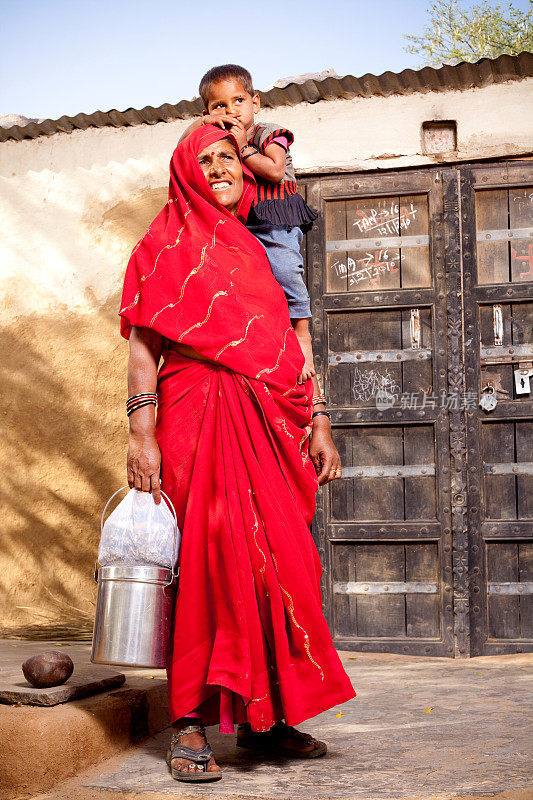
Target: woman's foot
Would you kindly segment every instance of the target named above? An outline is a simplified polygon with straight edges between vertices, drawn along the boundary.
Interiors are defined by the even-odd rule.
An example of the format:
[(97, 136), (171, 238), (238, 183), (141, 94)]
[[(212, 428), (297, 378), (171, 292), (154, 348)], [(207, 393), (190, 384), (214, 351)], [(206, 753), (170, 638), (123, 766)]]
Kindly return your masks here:
[(327, 751), (326, 743), (315, 739), (309, 734), (304, 733), (282, 722), (278, 722), (268, 731), (264, 733), (252, 731), (249, 722), (238, 726), (237, 745), (251, 749), (264, 750), (289, 757), (304, 758), (315, 758), (325, 755)]
[[(184, 718), (173, 724), (173, 732), (167, 762), (171, 768), (172, 776), (179, 780), (218, 780), (221, 776), (221, 770), (210, 750), (201, 721), (195, 718)], [(183, 753), (178, 756), (179, 748), (187, 748), (200, 754), (203, 750), (203, 758), (196, 762), (192, 757), (188, 758)], [(206, 754), (211, 753), (211, 757), (206, 761)]]

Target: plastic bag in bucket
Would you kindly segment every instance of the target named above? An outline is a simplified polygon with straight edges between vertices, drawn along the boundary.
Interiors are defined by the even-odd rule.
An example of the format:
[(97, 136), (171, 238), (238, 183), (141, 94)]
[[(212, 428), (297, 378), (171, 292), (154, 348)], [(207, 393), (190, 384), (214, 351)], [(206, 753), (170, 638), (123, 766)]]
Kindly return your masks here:
[(103, 526), (98, 555), (99, 566), (120, 565), (153, 565), (168, 568), (174, 567), (177, 561), (181, 536), (172, 513), (164, 500), (157, 506), (151, 493), (131, 489), (106, 520)]

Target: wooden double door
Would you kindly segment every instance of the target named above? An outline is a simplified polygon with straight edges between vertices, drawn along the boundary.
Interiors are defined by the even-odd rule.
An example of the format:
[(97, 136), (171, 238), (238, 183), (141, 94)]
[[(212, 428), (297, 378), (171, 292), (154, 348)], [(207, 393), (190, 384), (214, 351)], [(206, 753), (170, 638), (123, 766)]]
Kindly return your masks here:
[(317, 371), (332, 414), (333, 437), (343, 461), (343, 478), (320, 490), (313, 532), (324, 565), (323, 588), (325, 610), (337, 647), (346, 649), (462, 657), (533, 650), (533, 170), (530, 162), (435, 168), (381, 174), (322, 177), (304, 181), (308, 202), (320, 212), (320, 220), (307, 237), (306, 260)]

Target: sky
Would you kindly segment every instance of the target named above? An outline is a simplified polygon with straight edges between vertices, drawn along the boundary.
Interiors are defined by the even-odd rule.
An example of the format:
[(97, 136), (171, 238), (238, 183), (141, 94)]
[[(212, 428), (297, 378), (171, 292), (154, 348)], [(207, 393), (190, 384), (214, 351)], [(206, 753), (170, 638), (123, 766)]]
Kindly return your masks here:
[[(339, 75), (375, 73), (421, 67), (421, 59), (406, 52), (404, 34), (420, 35), (427, 21), (428, 0), (270, 0), (261, 3), (239, 0), (150, 0), (0, 0), (0, 115), (15, 113), (28, 117), (55, 119), (63, 115), (161, 105), (195, 97), (201, 74), (214, 65), (228, 62), (242, 64), (252, 72), (255, 87), (263, 90), (282, 77), (334, 68)], [(514, 0), (515, 7), (526, 9), (528, 0)]]

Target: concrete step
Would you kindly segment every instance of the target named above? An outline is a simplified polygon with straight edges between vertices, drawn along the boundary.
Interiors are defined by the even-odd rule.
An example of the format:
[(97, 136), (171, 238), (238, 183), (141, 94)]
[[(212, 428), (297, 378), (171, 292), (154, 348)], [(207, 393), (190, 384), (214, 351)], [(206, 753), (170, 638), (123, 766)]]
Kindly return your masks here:
[(453, 800), (464, 798), (498, 797), (502, 800), (533, 800), (531, 711), (533, 655), (501, 656), (458, 661), (397, 656), (343, 653), (343, 661), (357, 688), (359, 698), (303, 724), (301, 728), (328, 742), (328, 756), (309, 761), (274, 758), (236, 748), (235, 737), (219, 734), (214, 727), (208, 729), (209, 741), (224, 772), (222, 781), (204, 786), (172, 781), (164, 760), (170, 733), (167, 729), (32, 800), (152, 800), (175, 796), (187, 800), (206, 798), (213, 800), (415, 800)]
[[(7, 800), (19, 796), (28, 797), (48, 790), (60, 782), (131, 747), (136, 742), (169, 726), (165, 670), (114, 668), (126, 674), (126, 681), (120, 688), (50, 707), (0, 705), (0, 737), (2, 757), (0, 761), (0, 800)], [(73, 659), (75, 667), (88, 664), (90, 656), (90, 643), (24, 642), (3, 639), (0, 643), (0, 674), (9, 674), (29, 656), (46, 650), (61, 649)]]

